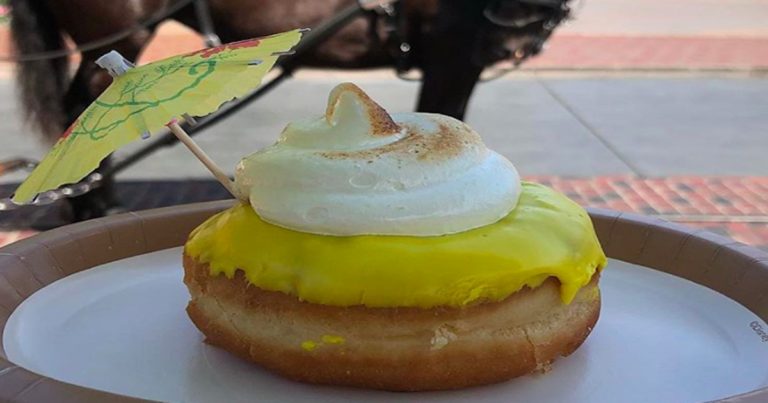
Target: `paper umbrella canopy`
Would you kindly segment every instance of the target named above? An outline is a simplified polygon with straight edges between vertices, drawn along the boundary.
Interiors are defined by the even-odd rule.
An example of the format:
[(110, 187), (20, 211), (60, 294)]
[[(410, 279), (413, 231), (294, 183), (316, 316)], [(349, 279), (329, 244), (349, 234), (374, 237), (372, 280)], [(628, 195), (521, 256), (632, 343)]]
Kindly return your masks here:
[(163, 130), (167, 124), (182, 115), (204, 116), (218, 109), (223, 103), (247, 94), (257, 87), (281, 54), (288, 52), (301, 38), (303, 30), (298, 29), (270, 36), (227, 44), (161, 60), (135, 68), (114, 51), (102, 57), (97, 63), (108, 70), (114, 78), (112, 84), (89, 106), (61, 136), (47, 155), (16, 191), (12, 200), (17, 204), (29, 203), (40, 193), (55, 189), (62, 185), (77, 182), (97, 168), (102, 160), (119, 148), (144, 136)]

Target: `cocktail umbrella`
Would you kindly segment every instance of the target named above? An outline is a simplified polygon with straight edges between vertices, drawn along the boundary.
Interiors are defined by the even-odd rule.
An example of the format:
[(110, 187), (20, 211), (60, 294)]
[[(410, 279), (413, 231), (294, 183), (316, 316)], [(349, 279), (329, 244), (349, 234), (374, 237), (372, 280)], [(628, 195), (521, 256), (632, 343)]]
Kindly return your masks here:
[(88, 107), (62, 135), (42, 161), (16, 191), (12, 200), (19, 204), (29, 203), (40, 193), (55, 189), (62, 185), (77, 182), (98, 167), (99, 163), (111, 153), (130, 142), (162, 130), (167, 126), (206, 166), (227, 189), (236, 196), (230, 180), (189, 137), (175, 121), (183, 115), (204, 116), (218, 109), (223, 103), (247, 94), (260, 84), (262, 79), (274, 64), (279, 56), (289, 51), (300, 40), (303, 30), (294, 30), (270, 36), (231, 43), (165, 59), (135, 68), (114, 50), (103, 56), (96, 63), (109, 71), (113, 78), (112, 84)]

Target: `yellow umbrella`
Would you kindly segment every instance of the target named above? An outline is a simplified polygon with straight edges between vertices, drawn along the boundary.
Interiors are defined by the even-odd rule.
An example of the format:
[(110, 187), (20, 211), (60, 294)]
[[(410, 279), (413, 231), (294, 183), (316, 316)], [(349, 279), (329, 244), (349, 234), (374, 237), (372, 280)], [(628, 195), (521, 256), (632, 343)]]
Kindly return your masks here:
[(223, 103), (247, 94), (258, 85), (280, 55), (290, 50), (300, 40), (303, 30), (294, 30), (270, 36), (227, 44), (161, 60), (135, 68), (117, 53), (113, 51), (99, 59), (98, 64), (107, 69), (114, 78), (112, 83), (75, 121), (63, 134), (43, 160), (15, 192), (12, 201), (21, 204), (30, 202), (40, 193), (54, 189), (62, 185), (77, 182), (98, 167), (100, 162), (117, 149), (139, 138), (161, 130), (167, 126), (197, 155), (223, 184), (232, 192), (230, 181), (202, 152), (174, 121), (181, 115), (204, 116), (218, 109)]

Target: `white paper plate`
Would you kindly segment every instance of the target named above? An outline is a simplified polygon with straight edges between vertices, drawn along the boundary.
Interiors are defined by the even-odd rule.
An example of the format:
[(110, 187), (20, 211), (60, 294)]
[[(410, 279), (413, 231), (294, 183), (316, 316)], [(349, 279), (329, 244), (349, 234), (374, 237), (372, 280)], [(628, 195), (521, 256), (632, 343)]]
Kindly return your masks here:
[(768, 345), (749, 327), (752, 321), (763, 321), (742, 306), (723, 295), (683, 279), (613, 259), (601, 278), (603, 305), (601, 317), (591, 336), (576, 353), (555, 363), (550, 373), (519, 378), (503, 384), (457, 391), (410, 394), (305, 385), (280, 378), (202, 342), (202, 337), (184, 313), (188, 295), (183, 283), (179, 247), (106, 264), (64, 278), (35, 293), (18, 307), (8, 321), (2, 338), (9, 361), (43, 375), (69, 383), (147, 399), (192, 402), (412, 402), (512, 402), (686, 402), (705, 401), (732, 395), (768, 385)]

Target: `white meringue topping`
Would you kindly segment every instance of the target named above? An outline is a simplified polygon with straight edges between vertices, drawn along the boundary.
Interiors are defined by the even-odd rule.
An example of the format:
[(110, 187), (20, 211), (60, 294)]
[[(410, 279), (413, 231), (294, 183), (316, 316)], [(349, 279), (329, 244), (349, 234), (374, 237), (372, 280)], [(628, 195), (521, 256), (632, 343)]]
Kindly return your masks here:
[(276, 143), (241, 160), (236, 169), (235, 180), (239, 193), (249, 196), (251, 205), (263, 220), (293, 230), (328, 235), (388, 235), (433, 236), (460, 232), (494, 223), (508, 214), (516, 205), (521, 187), (518, 172), (506, 158), (486, 148), (478, 134), (462, 122), (443, 115), (419, 113), (389, 114), (354, 85), (344, 82), (331, 91), (325, 116), (315, 120), (295, 122), (288, 125)]

